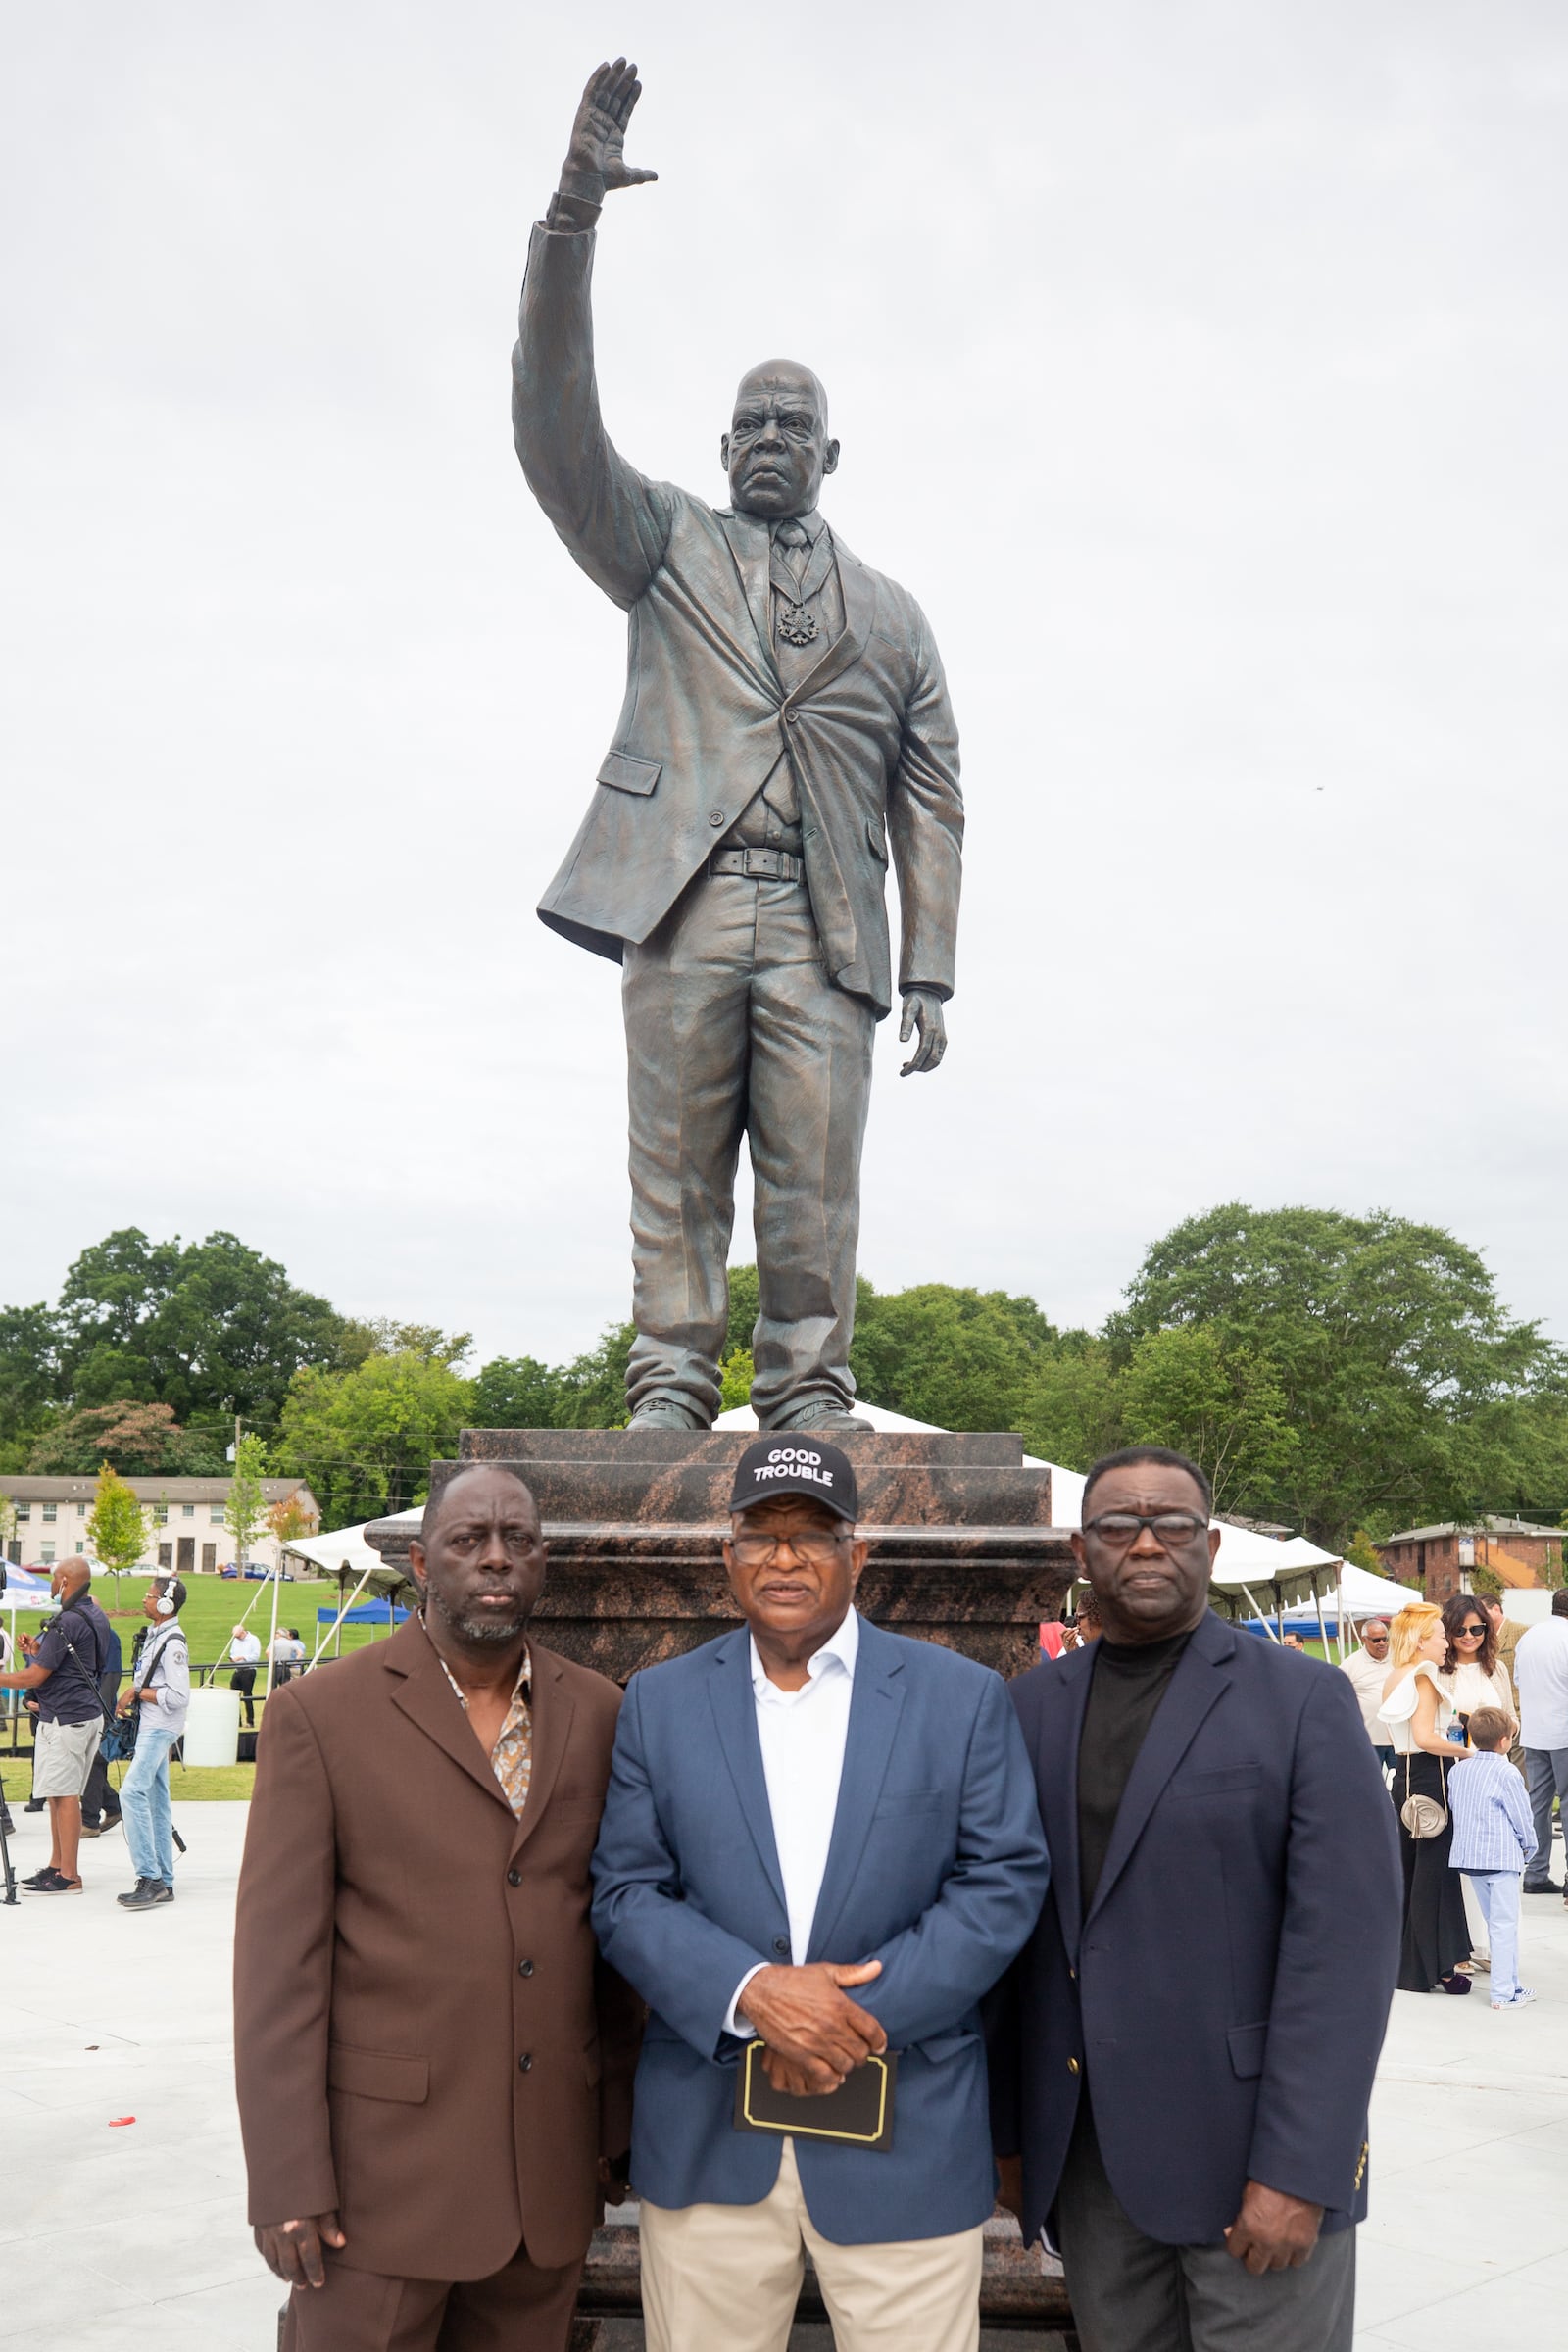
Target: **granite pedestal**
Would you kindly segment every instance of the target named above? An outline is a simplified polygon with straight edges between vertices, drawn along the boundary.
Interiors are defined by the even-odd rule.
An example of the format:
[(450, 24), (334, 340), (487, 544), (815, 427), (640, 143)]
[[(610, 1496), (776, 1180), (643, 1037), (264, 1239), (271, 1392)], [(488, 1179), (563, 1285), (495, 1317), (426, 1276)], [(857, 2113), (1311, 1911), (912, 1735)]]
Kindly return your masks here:
[[(536, 1620), (545, 1643), (623, 1684), (635, 1670), (703, 1644), (738, 1622), (720, 1558), (734, 1466), (752, 1434), (733, 1432), (500, 1430), (463, 1432), (459, 1460), (432, 1465), (433, 1494), (464, 1466), (494, 1461), (515, 1469), (534, 1493), (550, 1550), (550, 1573)], [(1017, 1436), (956, 1433), (847, 1434), (841, 1447), (854, 1460), (870, 1555), (858, 1597), (862, 1613), (891, 1630), (956, 1648), (1011, 1676), (1036, 1661), (1039, 1621), (1057, 1615), (1074, 1568), (1065, 1532), (1052, 1527), (1050, 1471), (1025, 1464)], [(378, 1521), (366, 1537), (390, 1567), (407, 1564), (409, 1528)]]

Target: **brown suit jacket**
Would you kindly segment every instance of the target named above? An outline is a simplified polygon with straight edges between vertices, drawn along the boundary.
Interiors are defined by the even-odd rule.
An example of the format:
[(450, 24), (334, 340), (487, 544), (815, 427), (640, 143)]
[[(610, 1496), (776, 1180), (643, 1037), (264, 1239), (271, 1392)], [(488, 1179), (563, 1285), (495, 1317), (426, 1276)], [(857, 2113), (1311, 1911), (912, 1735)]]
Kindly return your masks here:
[(286, 1686), (268, 1704), (238, 1895), (235, 1953), (236, 2073), (253, 2224), (337, 2209), (347, 2240), (341, 2260), (358, 2270), (453, 2281), (488, 2276), (510, 2261), (521, 2238), (539, 2266), (560, 2267), (582, 2257), (595, 2224), (597, 2156), (626, 2151), (639, 2013), (628, 1990), (598, 1961), (589, 1920), (590, 1871), (621, 1694), (612, 1683), (532, 1643), (533, 1775), (523, 1817), (514, 1818), (420, 1623), (413, 1617), (389, 1639)]

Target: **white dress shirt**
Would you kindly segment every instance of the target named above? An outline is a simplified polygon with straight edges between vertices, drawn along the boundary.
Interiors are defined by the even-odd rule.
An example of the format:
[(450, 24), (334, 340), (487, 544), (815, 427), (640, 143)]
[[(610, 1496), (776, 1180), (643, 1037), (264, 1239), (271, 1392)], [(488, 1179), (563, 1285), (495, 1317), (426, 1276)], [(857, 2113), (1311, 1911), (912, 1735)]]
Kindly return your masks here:
[(1514, 1679), (1520, 1695), (1521, 1742), (1527, 1749), (1553, 1750), (1568, 1748), (1568, 1619), (1553, 1615), (1530, 1627), (1520, 1640), (1514, 1658)]
[[(786, 1691), (769, 1680), (754, 1638), (750, 1652), (756, 1717), (774, 1838), (783, 1882), (793, 1964), (803, 1965), (808, 1948), (837, 1809), (858, 1647), (858, 1617), (853, 1606), (835, 1632), (808, 1662), (808, 1682), (799, 1691)], [(759, 1963), (740, 1981), (725, 2023), (727, 2031), (745, 2037), (754, 2032), (734, 2006), (752, 1979), (766, 1963)]]
[(1341, 1670), (1350, 1682), (1355, 1691), (1368, 1737), (1375, 1746), (1389, 1745), (1389, 1734), (1381, 1716), (1384, 1686), (1393, 1667), (1387, 1654), (1380, 1660), (1372, 1658), (1363, 1648), (1359, 1648), (1342, 1663)]

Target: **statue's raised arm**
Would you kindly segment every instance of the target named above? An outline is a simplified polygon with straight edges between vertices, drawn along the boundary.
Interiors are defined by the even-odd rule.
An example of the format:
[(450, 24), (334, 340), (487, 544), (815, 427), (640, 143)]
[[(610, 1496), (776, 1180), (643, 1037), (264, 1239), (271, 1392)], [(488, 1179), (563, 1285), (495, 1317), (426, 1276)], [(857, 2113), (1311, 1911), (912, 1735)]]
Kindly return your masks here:
[(614, 602), (628, 608), (643, 594), (662, 558), (670, 533), (667, 501), (616, 453), (603, 427), (595, 373), (590, 288), (596, 225), (606, 193), (655, 180), (657, 172), (627, 165), (623, 154), (626, 126), (641, 91), (635, 65), (621, 59), (595, 69), (579, 103), (559, 183), (544, 221), (535, 227), (521, 298), (518, 341), (513, 354), (514, 445), (528, 484), (580, 565)]

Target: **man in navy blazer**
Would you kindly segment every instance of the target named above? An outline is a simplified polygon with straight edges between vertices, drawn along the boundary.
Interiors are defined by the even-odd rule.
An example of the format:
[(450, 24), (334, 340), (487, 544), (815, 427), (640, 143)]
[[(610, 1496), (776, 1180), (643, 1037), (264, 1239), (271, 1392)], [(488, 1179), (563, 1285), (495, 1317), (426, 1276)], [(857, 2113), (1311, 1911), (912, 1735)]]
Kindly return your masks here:
[[(826, 1441), (773, 1436), (748, 1448), (737, 1474), (725, 1566), (748, 1626), (634, 1678), (625, 1696), (595, 1864), (594, 1924), (604, 1957), (651, 2005), (636, 2084), (631, 2178), (642, 2200), (643, 2301), (650, 2352), (784, 2352), (808, 2249), (843, 2352), (962, 2352), (977, 2345), (981, 2234), (995, 2192), (979, 2003), (1021, 1946), (1038, 1914), (1049, 1870), (1024, 1745), (1000, 1678), (957, 1654), (878, 1630), (852, 1607), (867, 1547), (857, 1536), (853, 1466)], [(874, 2054), (898, 2052), (892, 2143), (884, 2150), (734, 2126), (737, 2068), (751, 2034), (764, 2041), (767, 2077), (832, 2123), (829, 2095)]]
[(1179, 1454), (1147, 1446), (1105, 1458), (1089, 1473), (1074, 1548), (1101, 1609), (1103, 1639), (1020, 1677), (1010, 1691), (1031, 1753), (1054, 1876), (1035, 1934), (992, 2004), (992, 2099), (1004, 2194), (1031, 2239), (1046, 2222), (1061, 2250), (1083, 2352), (1200, 2352), (1245, 2341), (1259, 2352), (1348, 2352), (1353, 2325), (1353, 2227), (1366, 2213), (1367, 2106), (1396, 1979), (1401, 1891), (1394, 1818), (1351, 1689), (1325, 1665), (1236, 1630), (1208, 1610), (1208, 1573), (1218, 1542), (1204, 1474)]

